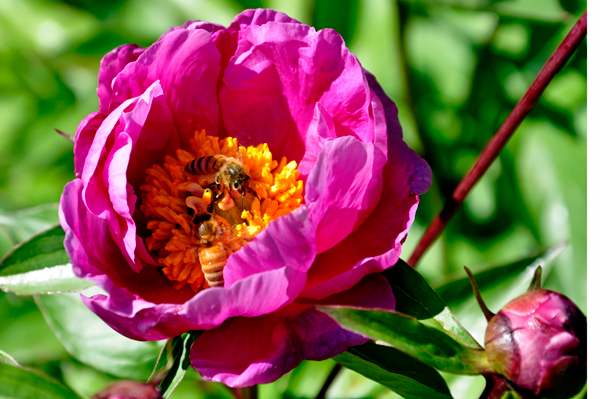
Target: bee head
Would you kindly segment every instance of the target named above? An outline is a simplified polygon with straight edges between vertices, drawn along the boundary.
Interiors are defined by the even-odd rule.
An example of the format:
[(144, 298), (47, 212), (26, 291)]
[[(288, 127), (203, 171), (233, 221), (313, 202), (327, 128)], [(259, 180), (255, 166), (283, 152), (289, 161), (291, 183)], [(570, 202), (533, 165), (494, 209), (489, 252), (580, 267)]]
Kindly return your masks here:
[(244, 196), (250, 180), (250, 176), (243, 174), (231, 182), (230, 190), (232, 189)]

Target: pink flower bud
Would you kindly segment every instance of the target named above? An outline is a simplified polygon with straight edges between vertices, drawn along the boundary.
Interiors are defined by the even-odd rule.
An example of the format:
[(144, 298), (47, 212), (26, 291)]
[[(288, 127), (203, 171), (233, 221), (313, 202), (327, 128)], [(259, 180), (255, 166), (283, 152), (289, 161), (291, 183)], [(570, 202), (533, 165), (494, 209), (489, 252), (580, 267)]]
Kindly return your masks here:
[(587, 347), (586, 318), (573, 302), (561, 294), (549, 290), (539, 289), (527, 293), (511, 301), (497, 314), (491, 319), (485, 333), (485, 348), (486, 354), (495, 371), (504, 376), (518, 387), (532, 392), (537, 396), (557, 398), (569, 398), (581, 390), (586, 380), (587, 356)]
[(94, 399), (160, 399), (163, 397), (158, 390), (156, 390), (155, 384), (145, 384), (134, 381), (119, 381), (107, 387), (94, 396)]

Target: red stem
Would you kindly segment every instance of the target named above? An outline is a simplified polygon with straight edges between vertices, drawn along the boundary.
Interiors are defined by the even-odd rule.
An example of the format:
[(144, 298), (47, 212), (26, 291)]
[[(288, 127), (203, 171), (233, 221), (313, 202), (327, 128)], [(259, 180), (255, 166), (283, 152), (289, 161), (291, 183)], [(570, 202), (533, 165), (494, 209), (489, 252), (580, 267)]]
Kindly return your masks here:
[(500, 377), (495, 375), (485, 375), (486, 382), (486, 386), (479, 399), (501, 399), (505, 393), (509, 391), (509, 388), (505, 381)]
[(458, 185), (440, 213), (431, 223), (408, 261), (414, 268), (422, 256), (441, 233), (475, 184), (487, 170), (525, 117), (534, 106), (549, 83), (565, 64), (585, 37), (587, 32), (587, 10), (586, 10), (543, 68), (528, 90), (509, 115), (480, 155), (474, 166)]

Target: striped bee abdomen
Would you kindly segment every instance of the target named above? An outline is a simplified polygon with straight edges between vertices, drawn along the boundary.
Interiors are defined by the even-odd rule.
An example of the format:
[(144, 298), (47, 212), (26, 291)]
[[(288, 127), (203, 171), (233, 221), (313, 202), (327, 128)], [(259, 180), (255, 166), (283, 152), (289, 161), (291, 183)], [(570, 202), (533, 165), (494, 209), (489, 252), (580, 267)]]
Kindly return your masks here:
[(184, 171), (191, 174), (199, 175), (208, 174), (212, 174), (217, 173), (226, 161), (226, 157), (222, 155), (216, 155), (212, 156), (201, 157), (196, 159), (188, 163), (185, 168)]

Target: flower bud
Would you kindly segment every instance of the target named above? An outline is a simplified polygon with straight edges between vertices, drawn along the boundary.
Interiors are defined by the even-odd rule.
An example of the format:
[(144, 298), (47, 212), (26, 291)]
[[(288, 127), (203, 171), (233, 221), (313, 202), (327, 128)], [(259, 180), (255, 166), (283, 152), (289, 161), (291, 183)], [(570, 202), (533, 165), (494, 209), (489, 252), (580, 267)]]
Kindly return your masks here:
[(133, 381), (119, 381), (107, 387), (94, 396), (94, 399), (161, 399), (162, 397), (161, 393), (157, 390), (155, 384), (146, 384)]
[(511, 301), (497, 314), (489, 322), (485, 335), (485, 351), (489, 361), (496, 372), (504, 376), (518, 387), (532, 392), (536, 396), (552, 398), (570, 398), (581, 390), (586, 380), (587, 356), (587, 347), (586, 318), (573, 302), (564, 296), (552, 291), (539, 289), (527, 293)]

